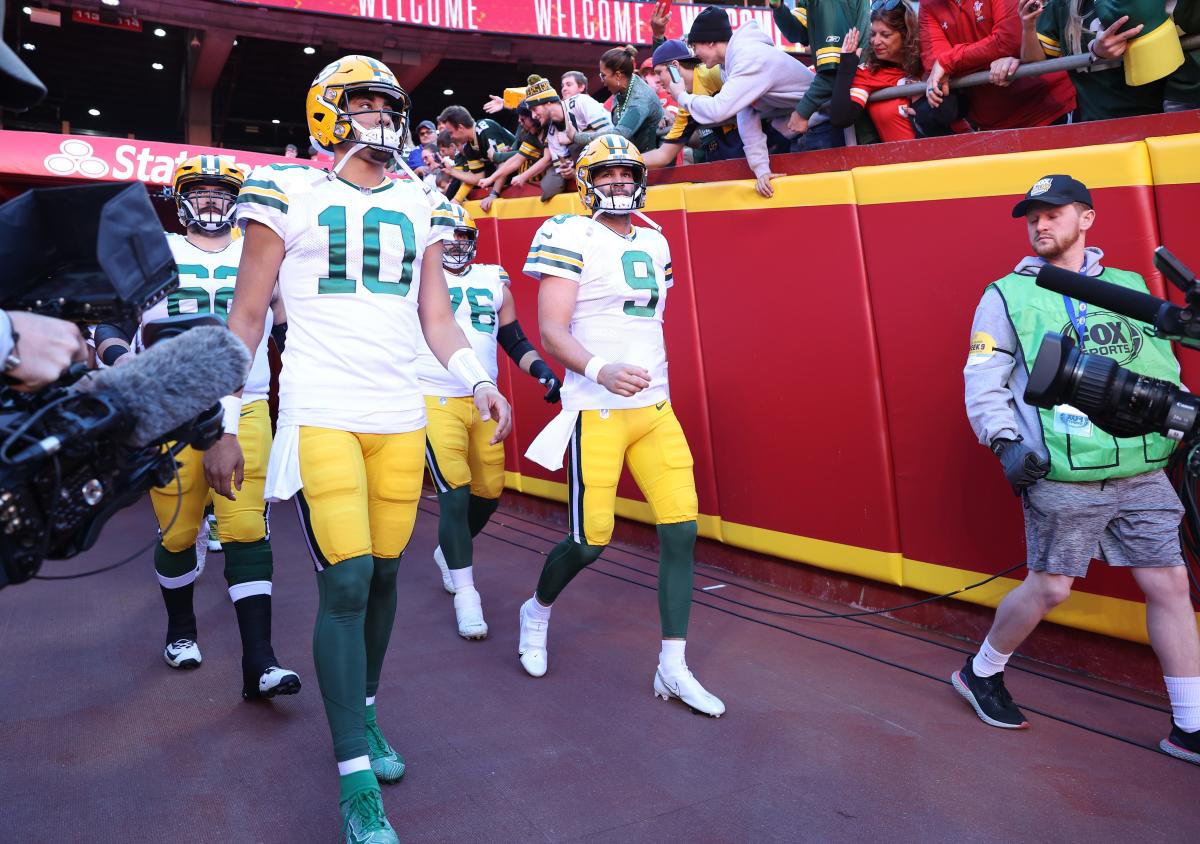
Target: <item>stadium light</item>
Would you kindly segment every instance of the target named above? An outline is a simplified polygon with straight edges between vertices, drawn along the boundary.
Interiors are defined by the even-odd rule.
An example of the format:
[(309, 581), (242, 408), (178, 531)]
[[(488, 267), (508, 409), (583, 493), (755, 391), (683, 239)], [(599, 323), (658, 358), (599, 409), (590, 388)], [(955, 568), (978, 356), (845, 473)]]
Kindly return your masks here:
[(307, 55), (312, 55), (316, 53), (316, 49), (311, 46), (305, 46), (302, 51)]
[(28, 6), (24, 6), (22, 9), (22, 12), (27, 15), (31, 15), (32, 13), (32, 8)]
[(277, 125), (281, 123), (280, 119), (273, 119), (272, 118), (271, 123)]
[(153, 62), (151, 66), (153, 70), (160, 71), (164, 69), (164, 64), (157, 62)]
[(452, 96), (454, 93), (453, 89), (448, 88), (443, 90), (443, 94), (446, 96)]
[(118, 6), (120, 1), (121, 0), (101, 0), (104, 5), (109, 6)]
[(36, 51), (36, 46), (32, 43), (26, 42), (22, 44), (22, 49), (28, 52)]
[(167, 33), (163, 28), (159, 27), (154, 29), (153, 34), (158, 37), (165, 37)]
[(91, 116), (96, 117), (100, 116), (101, 112), (95, 108), (88, 109), (88, 114)]

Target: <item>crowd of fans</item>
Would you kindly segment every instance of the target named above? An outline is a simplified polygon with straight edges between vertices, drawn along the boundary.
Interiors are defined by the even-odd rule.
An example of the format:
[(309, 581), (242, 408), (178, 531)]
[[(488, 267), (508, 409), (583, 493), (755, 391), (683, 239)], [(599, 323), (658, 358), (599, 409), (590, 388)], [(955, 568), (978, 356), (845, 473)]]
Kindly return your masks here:
[[(1200, 108), (1200, 52), (1184, 53), (1184, 63), (1164, 74), (1146, 69), (1164, 57), (1157, 42), (1137, 57), (1129, 45), (1146, 33), (1146, 24), (1130, 25), (1128, 15), (1103, 26), (1097, 0), (919, 0), (824, 0), (768, 0), (776, 25), (785, 38), (806, 48), (812, 66), (782, 49), (752, 20), (733, 30), (726, 8), (709, 5), (693, 21), (686, 40), (665, 40), (671, 4), (660, 1), (652, 16), (653, 52), (639, 63), (636, 47), (610, 48), (598, 58), (600, 89), (589, 94), (587, 73), (570, 70), (554, 85), (537, 74), (482, 106), (489, 116), (515, 110), (516, 135), (491, 117), (477, 119), (457, 104), (419, 125), (409, 167), (450, 198), (462, 201), (474, 186), (486, 189), (485, 210), (507, 185), (540, 184), (543, 202), (573, 185), (573, 159), (588, 142), (605, 133), (620, 133), (638, 147), (650, 169), (742, 158), (751, 166), (760, 195), (773, 196), (769, 155), (986, 130), (1050, 125)], [(1200, 33), (1200, 0), (1130, 0), (1148, 7), (1159, 7), (1184, 34)], [(1021, 65), (1071, 55), (1087, 55), (1088, 63), (1071, 70), (1017, 75)], [(920, 82), (916, 95), (869, 100), (873, 91)], [(950, 80), (979, 71), (988, 73), (989, 85), (951, 89)], [(1121, 57), (1129, 67), (1096, 64)], [(1139, 85), (1138, 73), (1157, 77)]]

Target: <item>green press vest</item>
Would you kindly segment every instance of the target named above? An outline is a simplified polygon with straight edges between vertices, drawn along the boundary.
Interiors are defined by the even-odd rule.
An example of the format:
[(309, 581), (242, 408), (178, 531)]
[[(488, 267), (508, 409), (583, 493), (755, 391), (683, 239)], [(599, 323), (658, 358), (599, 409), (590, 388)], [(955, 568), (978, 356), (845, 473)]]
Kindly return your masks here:
[[(1001, 295), (1019, 343), (1027, 371), (1031, 371), (1043, 338), (1048, 331), (1080, 339), (1086, 353), (1102, 353), (1133, 372), (1180, 385), (1179, 368), (1169, 341), (1151, 336), (1148, 325), (1098, 307), (1087, 307), (1085, 338), (1078, 338), (1062, 295), (1037, 287), (1033, 276), (1013, 273), (991, 284)], [(1092, 481), (1133, 476), (1164, 467), (1177, 443), (1158, 434), (1117, 439), (1093, 425), (1090, 438), (1055, 431), (1053, 410), (1039, 408), (1039, 417), (1050, 462), (1049, 480), (1073, 482)], [(1149, 292), (1144, 280), (1136, 273), (1106, 267), (1098, 279), (1140, 292)]]

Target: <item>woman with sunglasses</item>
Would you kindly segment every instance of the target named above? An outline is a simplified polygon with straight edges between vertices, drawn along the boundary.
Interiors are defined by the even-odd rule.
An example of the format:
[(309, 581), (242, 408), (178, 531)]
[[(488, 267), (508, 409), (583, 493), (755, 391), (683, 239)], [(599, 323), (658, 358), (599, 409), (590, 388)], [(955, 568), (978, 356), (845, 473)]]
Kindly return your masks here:
[(904, 97), (867, 103), (868, 97), (875, 91), (921, 79), (922, 72), (916, 15), (911, 12), (902, 0), (874, 0), (871, 7), (868, 47), (865, 58), (860, 66), (857, 58), (863, 52), (859, 45), (860, 34), (857, 27), (851, 28), (844, 38), (831, 102), (830, 119), (833, 126), (840, 128), (853, 125), (865, 110), (883, 141), (909, 140), (917, 137), (913, 101)]
[(595, 132), (584, 131), (575, 133), (573, 144), (584, 146), (603, 134), (617, 133), (628, 139), (639, 150), (646, 151), (655, 149), (659, 142), (657, 130), (664, 111), (661, 102), (652, 89), (635, 71), (637, 51), (633, 45), (611, 49), (602, 54), (599, 64), (600, 79), (612, 95), (612, 128), (604, 128)]

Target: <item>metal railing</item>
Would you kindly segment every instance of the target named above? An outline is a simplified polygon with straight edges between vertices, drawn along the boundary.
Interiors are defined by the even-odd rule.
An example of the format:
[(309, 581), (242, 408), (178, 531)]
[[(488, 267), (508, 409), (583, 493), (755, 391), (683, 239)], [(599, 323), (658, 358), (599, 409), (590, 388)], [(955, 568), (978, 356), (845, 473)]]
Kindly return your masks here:
[[(1086, 67), (1093, 71), (1117, 67), (1123, 65), (1123, 57), (1112, 60), (1099, 60), (1089, 52), (1021, 64), (1011, 79), (1017, 79), (1054, 72), (1075, 70)], [(884, 88), (872, 93), (868, 98), (868, 102), (905, 97), (924, 96), (927, 85), (923, 82)], [(980, 71), (951, 80), (950, 86), (951, 90), (990, 84), (990, 71)], [(1184, 36), (1181, 40), (1184, 50), (1190, 52), (1200, 49), (1200, 34)]]

